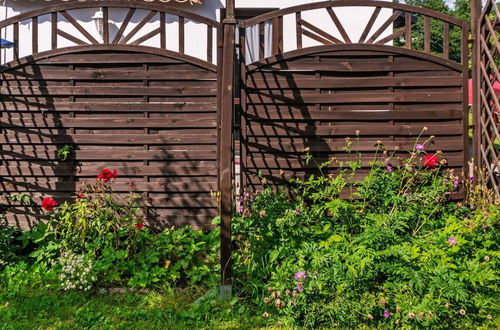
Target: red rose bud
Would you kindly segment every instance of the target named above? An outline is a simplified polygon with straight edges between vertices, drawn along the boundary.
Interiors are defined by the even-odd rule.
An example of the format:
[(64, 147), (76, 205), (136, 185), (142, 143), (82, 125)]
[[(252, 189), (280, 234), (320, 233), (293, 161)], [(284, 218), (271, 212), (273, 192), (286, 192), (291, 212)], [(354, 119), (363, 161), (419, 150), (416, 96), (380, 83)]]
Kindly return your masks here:
[(107, 183), (111, 180), (116, 178), (118, 176), (117, 171), (116, 169), (112, 171), (107, 168), (101, 170), (101, 172), (96, 176), (100, 179), (105, 183)]
[(145, 227), (145, 224), (143, 223), (139, 223), (135, 224), (135, 226), (137, 229), (141, 229)]
[(47, 211), (52, 211), (58, 204), (55, 200), (49, 197), (42, 199), (41, 207)]

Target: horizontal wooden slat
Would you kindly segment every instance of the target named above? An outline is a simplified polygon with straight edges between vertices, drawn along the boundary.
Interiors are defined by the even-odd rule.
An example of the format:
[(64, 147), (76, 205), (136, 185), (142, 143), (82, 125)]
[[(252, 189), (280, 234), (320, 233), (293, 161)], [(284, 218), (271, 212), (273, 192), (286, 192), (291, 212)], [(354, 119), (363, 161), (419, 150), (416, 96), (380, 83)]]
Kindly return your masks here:
[(196, 135), (191, 133), (183, 135), (173, 132), (173, 135), (156, 135), (134, 134), (125, 135), (119, 134), (84, 134), (51, 136), (40, 136), (36, 134), (28, 134), (23, 135), (11, 134), (3, 134), (0, 138), (0, 144), (35, 144), (56, 143), (54, 144), (65, 143), (92, 144), (100, 145), (115, 144), (211, 144), (215, 143), (216, 136), (216, 132), (208, 134), (202, 134)]
[(167, 80), (179, 81), (192, 80), (205, 80), (216, 81), (216, 75), (214, 72), (202, 70), (185, 70), (170, 68), (166, 70), (155, 70), (150, 68), (146, 71), (141, 67), (135, 70), (130, 70), (129, 68), (121, 69), (107, 69), (109, 68), (95, 69), (63, 70), (55, 70), (51, 67), (38, 66), (37, 68), (26, 67), (19, 71), (11, 70), (7, 72), (0, 73), (0, 78), (5, 81), (15, 81), (24, 80), (31, 81), (33, 85), (37, 80), (42, 81), (61, 80), (65, 81), (72, 80), (97, 81), (104, 81), (109, 80), (113, 81), (148, 80), (158, 80), (162, 81)]
[(169, 111), (187, 111), (191, 112), (204, 111), (214, 111), (217, 109), (215, 99), (211, 102), (196, 102), (193, 100), (188, 100), (184, 102), (146, 103), (132, 102), (108, 102), (108, 100), (103, 100), (100, 102), (94, 102), (90, 103), (84, 102), (48, 102), (42, 103), (38, 100), (32, 103), (21, 100), (14, 102), (0, 102), (0, 111), (9, 111), (13, 112), (24, 111), (47, 111), (86, 112), (90, 111), (103, 112), (137, 112), (154, 111), (158, 112)]
[[(342, 61), (343, 60), (333, 59), (326, 61), (323, 57), (320, 64), (314, 60), (306, 58), (306, 59), (291, 61), (287, 62), (286, 65), (279, 63), (263, 67), (259, 70), (266, 71), (292, 71), (301, 70), (327, 72), (371, 72), (394, 71), (404, 72), (405, 71), (424, 71), (439, 70), (448, 71), (449, 69), (442, 65), (429, 62), (419, 62), (415, 61), (399, 62), (394, 62), (390, 63), (386, 60), (374, 60), (370, 59), (358, 60), (351, 59)], [(252, 65), (248, 66), (248, 70), (253, 70), (257, 68)]]
[[(69, 157), (72, 160), (135, 160), (139, 159), (142, 160), (216, 160), (216, 147), (203, 146), (203, 149), (195, 150), (152, 150), (144, 151), (142, 150), (113, 152), (113, 150), (81, 150), (71, 151)], [(55, 147), (50, 150), (29, 150), (25, 147), (20, 148), (15, 151), (5, 150), (9, 148), (4, 148), (0, 155), (0, 160), (21, 160), (39, 161), (55, 160), (59, 162), (60, 158), (57, 154), (57, 148)]]
[[(201, 176), (215, 176), (217, 172), (216, 162), (192, 161), (187, 162), (169, 161), (165, 161), (163, 166), (128, 166), (124, 164), (120, 167), (112, 167), (119, 172), (121, 176)], [(107, 165), (95, 166), (67, 166), (63, 165), (41, 166), (24, 164), (24, 166), (12, 166), (7, 162), (4, 166), (0, 167), (0, 175), (4, 177), (10, 176), (15, 177), (23, 176), (28, 177), (34, 176), (49, 177), (57, 176), (58, 177), (72, 176), (77, 177), (94, 177)]]
[[(263, 120), (272, 119), (277, 121), (284, 120), (367, 120), (371, 121), (376, 120), (423, 120), (421, 119), (434, 120), (461, 119), (463, 115), (462, 111), (458, 109), (454, 110), (450, 110), (448, 106), (443, 106), (443, 109), (439, 111), (430, 110), (408, 111), (391, 111), (387, 110), (377, 111), (325, 111), (298, 111), (275, 111), (272, 109), (266, 110), (259, 107), (257, 111), (253, 110), (253, 106), (248, 109), (246, 117), (251, 120)], [(257, 113), (258, 117), (253, 114)], [(379, 106), (383, 109), (385, 107)]]
[(7, 129), (16, 127), (29, 128), (37, 128), (41, 127), (48, 128), (56, 127), (73, 128), (107, 128), (111, 127), (116, 128), (128, 128), (132, 127), (149, 128), (176, 128), (176, 129), (188, 127), (201, 128), (208, 128), (216, 126), (216, 116), (212, 115), (185, 115), (173, 114), (167, 118), (163, 118), (158, 120), (130, 118), (120, 119), (109, 119), (104, 115), (99, 118), (93, 118), (75, 119), (65, 118), (60, 120), (48, 119), (40, 119), (36, 120), (24, 119), (1, 119), (0, 126)]
[[(137, 191), (158, 192), (208, 192), (217, 190), (217, 183), (215, 178), (201, 182), (197, 182), (191, 178), (185, 182), (135, 182), (132, 188), (129, 182), (117, 183), (112, 183), (111, 186), (114, 191), (121, 192)], [(90, 179), (86, 180), (82, 179), (77, 182), (59, 181), (54, 181), (45, 179), (42, 181), (32, 181), (22, 182), (18, 181), (8, 182), (4, 181), (0, 183), (0, 189), (7, 193), (16, 192), (29, 192), (36, 191), (48, 193), (65, 192), (75, 191), (79, 187), (81, 182), (93, 182), (96, 180)]]
[[(277, 156), (269, 155), (264, 158), (255, 158), (248, 154), (248, 157), (244, 167), (251, 169), (259, 169), (264, 167), (270, 169), (292, 169), (296, 168), (307, 169), (314, 169), (318, 167), (314, 162), (308, 162), (305, 158), (292, 159), (288, 158), (288, 159)], [(365, 168), (370, 168), (374, 159), (371, 157), (358, 157), (355, 155), (351, 155), (351, 157), (338, 157), (338, 160), (346, 162), (349, 160), (354, 161), (361, 161), (360, 165)], [(463, 155), (446, 156), (446, 154), (443, 156), (446, 158), (448, 166), (455, 167), (461, 167), (463, 164)], [(327, 168), (338, 168), (341, 166), (345, 168), (349, 167), (348, 163), (341, 164), (337, 162), (332, 162)], [(316, 163), (320, 164), (330, 160), (329, 159), (317, 158)], [(423, 155), (417, 158), (422, 158), (425, 156)]]
[[(315, 141), (311, 142), (302, 140), (294, 139), (292, 142), (289, 138), (287, 142), (285, 138), (272, 139), (281, 141), (250, 141), (246, 143), (250, 152), (255, 151), (259, 152), (266, 151), (278, 152), (282, 151), (300, 153), (308, 146), (312, 151), (317, 152), (345, 151), (346, 141), (341, 139), (325, 139), (325, 141)], [(429, 145), (429, 150), (456, 151), (463, 150), (463, 146), (459, 143), (463, 140), (459, 138), (447, 139), (441, 138)], [(380, 138), (387, 150), (413, 150), (415, 143), (415, 138), (407, 138), (406, 141), (390, 141)], [(357, 151), (376, 151), (375, 142), (377, 140), (371, 139), (371, 141), (364, 141), (356, 142), (353, 148)]]
[(379, 92), (365, 92), (352, 93), (354, 92), (346, 93), (318, 94), (303, 93), (301, 94), (283, 93), (279, 94), (251, 93), (247, 94), (248, 101), (257, 104), (276, 104), (299, 103), (324, 103), (335, 104), (339, 103), (385, 102), (440, 102), (444, 103), (451, 102), (459, 102), (464, 98), (461, 92), (450, 93), (428, 92), (407, 92), (401, 93)]
[(370, 136), (377, 135), (381, 136), (394, 135), (417, 136), (427, 127), (425, 134), (436, 135), (463, 135), (463, 125), (461, 121), (432, 123), (424, 122), (420, 124), (393, 124), (381, 122), (376, 122), (371, 125), (367, 125), (362, 123), (356, 125), (339, 123), (329, 126), (324, 125), (320, 126), (319, 125), (313, 126), (307, 124), (297, 125), (299, 124), (282, 125), (270, 121), (268, 122), (253, 122), (247, 127), (248, 133), (258, 136), (345, 136), (359, 135), (361, 136)]
[(3, 95), (10, 95), (17, 96), (28, 95), (32, 96), (37, 95), (43, 96), (56, 95), (60, 96), (69, 95), (91, 95), (95, 96), (106, 95), (110, 95), (117, 96), (122, 95), (133, 96), (137, 95), (144, 96), (164, 96), (173, 95), (206, 96), (215, 95), (217, 91), (216, 86), (212, 87), (188, 87), (184, 86), (172, 87), (134, 87), (112, 86), (88, 87), (77, 86), (75, 87), (66, 87), (62, 86), (58, 87), (46, 86), (24, 86), (22, 87), (0, 87), (0, 93)]
[(429, 87), (438, 86), (442, 87), (449, 86), (461, 86), (463, 80), (459, 77), (442, 77), (438, 76), (434, 77), (355, 77), (323, 77), (320, 79), (312, 77), (303, 76), (299, 76), (295, 78), (293, 74), (286, 75), (281, 73), (278, 75), (270, 73), (264, 73), (261, 75), (253, 75), (247, 78), (247, 82), (246, 86), (250, 88), (267, 90), (268, 89), (293, 89), (316, 88), (355, 88), (378, 87)]

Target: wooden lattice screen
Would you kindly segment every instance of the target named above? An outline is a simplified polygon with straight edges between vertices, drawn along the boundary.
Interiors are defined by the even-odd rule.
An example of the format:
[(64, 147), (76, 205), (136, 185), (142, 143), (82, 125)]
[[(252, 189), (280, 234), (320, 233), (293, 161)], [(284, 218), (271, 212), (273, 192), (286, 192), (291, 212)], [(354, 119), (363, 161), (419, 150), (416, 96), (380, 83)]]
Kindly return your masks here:
[(475, 69), (474, 86), (475, 91), (474, 114), (475, 127), (474, 146), (475, 152), (474, 156), (476, 168), (480, 169), (478, 183), (492, 187), (500, 199), (500, 153), (500, 124), (500, 89), (496, 85), (500, 80), (500, 11), (495, 1), (488, 0), (478, 20), (475, 36), (475, 58), (474, 65)]
[[(442, 151), (449, 167), (461, 174), (467, 159), (467, 98), (468, 60), (467, 49), (468, 27), (466, 23), (451, 17), (425, 9), (381, 1), (329, 1), (288, 8), (259, 16), (242, 23), (240, 45), (251, 46), (253, 42), (245, 42), (249, 35), (271, 41), (269, 46), (260, 41), (260, 50), (253, 51), (255, 63), (242, 63), (241, 78), (244, 89), (242, 96), (241, 150), (243, 186), (260, 190), (262, 181), (257, 175), (266, 177), (268, 183), (279, 183), (293, 176), (300, 176), (317, 172), (317, 165), (305, 162), (303, 150), (308, 148), (318, 162), (336, 159), (323, 173), (338, 173), (341, 163), (354, 158), (345, 151), (347, 137), (352, 143), (352, 150), (363, 152), (362, 169), (357, 171), (358, 179), (365, 175), (377, 150), (376, 142), (381, 141), (388, 153), (403, 156), (414, 147), (417, 136), (421, 134), (420, 142), (435, 136), (427, 146), (427, 152)], [(339, 16), (339, 8), (352, 6), (366, 7), (372, 10), (361, 35), (354, 38), (343, 26)], [(458, 58), (450, 56), (450, 33), (453, 29), (461, 39)], [(443, 30), (442, 43), (436, 47), (431, 39), (430, 24), (441, 24)], [(332, 20), (329, 29), (319, 28), (310, 11), (319, 16), (322, 11)], [(420, 45), (414, 43), (416, 23), (422, 21), (424, 42)], [(283, 23), (292, 17), (296, 23), (295, 28), (282, 35)], [(284, 51), (284, 39), (293, 35), (296, 43), (291, 50)], [(249, 56), (253, 50), (242, 49), (241, 57)], [(396, 26), (397, 19), (403, 19), (403, 24)], [(387, 16), (376, 24), (383, 12)], [(318, 45), (305, 47), (313, 41)]]
[[(92, 182), (102, 168), (118, 169), (118, 177), (113, 184), (114, 190), (121, 193), (134, 192), (140, 194), (149, 211), (147, 221), (154, 225), (192, 225), (199, 228), (209, 225), (217, 212), (209, 192), (218, 190), (217, 172), (218, 74), (212, 50), (220, 23), (177, 10), (170, 12), (164, 6), (124, 1), (106, 1), (97, 5), (104, 5), (105, 27), (111, 10), (125, 6), (126, 15), (120, 27), (113, 33), (105, 28), (102, 41), (85, 30), (72, 15), (71, 9), (96, 7), (95, 3), (68, 4), (21, 15), (2, 22), (0, 28), (14, 31), (14, 39), (19, 39), (19, 27), (26, 20), (33, 24), (32, 55), (20, 58), (17, 44), (11, 51), (9, 62), (2, 58), (1, 79), (1, 176), (0, 187), (3, 193), (3, 203), (9, 206), (7, 217), (9, 223), (26, 229), (44, 215), (39, 206), (40, 198), (51, 196), (63, 203), (84, 182)], [(185, 55), (184, 48), (190, 40), (184, 29), (185, 19), (206, 25), (207, 52), (204, 60)], [(46, 16), (51, 17), (52, 49), (38, 53), (39, 42), (38, 25)], [(178, 21), (177, 51), (167, 50), (166, 17)], [(9, 195), (28, 192), (35, 204), (25, 205), (8, 200)], [(65, 32), (61, 19), (72, 25), (81, 34)], [(72, 150), (65, 161), (57, 152), (66, 146)], [(143, 32), (141, 28), (152, 21), (158, 28)], [(74, 46), (60, 47), (61, 37), (72, 41)], [(157, 47), (142, 45), (145, 41), (157, 38)], [(139, 22), (132, 30), (125, 27), (132, 21)]]

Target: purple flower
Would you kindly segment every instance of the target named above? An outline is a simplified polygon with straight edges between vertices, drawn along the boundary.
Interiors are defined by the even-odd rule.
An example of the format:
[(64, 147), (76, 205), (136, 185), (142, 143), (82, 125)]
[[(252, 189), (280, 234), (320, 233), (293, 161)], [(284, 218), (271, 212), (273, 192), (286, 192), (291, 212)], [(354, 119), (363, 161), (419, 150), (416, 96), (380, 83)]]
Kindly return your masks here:
[(296, 208), (295, 211), (296, 214), (300, 214), (301, 210), (300, 212), (300, 208)]
[(458, 189), (459, 184), (459, 180), (457, 179), (456, 178), (453, 182), (453, 183), (456, 189), (457, 187)]
[(417, 144), (415, 147), (415, 149), (419, 151), (423, 151), (425, 150), (425, 146), (421, 144)]
[(297, 285), (297, 290), (298, 292), (302, 292), (303, 288), (302, 283), (299, 282)]
[(472, 186), (474, 183), (474, 177), (473, 176), (469, 176), (469, 181)]
[(482, 227), (483, 229), (487, 229), (490, 227), (487, 225), (483, 225)]
[(240, 206), (239, 209), (239, 213), (243, 213), (244, 211), (244, 206)]
[(303, 271), (298, 271), (300, 272), (295, 273), (294, 277), (296, 281), (299, 281), (303, 279), (306, 279), (306, 273)]
[(389, 165), (386, 167), (386, 168), (389, 173), (392, 173), (393, 171), (393, 167)]
[(451, 245), (457, 245), (457, 242), (455, 237), (451, 236), (448, 240), (448, 243)]
[(387, 319), (388, 318), (389, 318), (391, 314), (389, 310), (384, 310), (383, 317)]

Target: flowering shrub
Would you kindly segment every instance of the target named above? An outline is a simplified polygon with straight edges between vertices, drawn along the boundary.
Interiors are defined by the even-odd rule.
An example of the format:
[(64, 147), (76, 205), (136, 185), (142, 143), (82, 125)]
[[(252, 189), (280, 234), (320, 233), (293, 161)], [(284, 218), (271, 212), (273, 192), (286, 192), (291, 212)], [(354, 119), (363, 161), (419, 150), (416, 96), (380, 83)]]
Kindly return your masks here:
[(42, 200), (41, 207), (48, 212), (53, 211), (54, 208), (58, 206), (58, 202), (53, 199), (49, 197), (47, 197)]
[[(218, 230), (207, 234), (193, 230), (189, 227), (178, 229), (170, 228), (157, 233), (148, 228), (146, 224), (145, 212), (139, 203), (140, 197), (133, 194), (122, 196), (114, 193), (110, 184), (118, 175), (116, 170), (103, 169), (99, 174), (95, 184), (86, 184), (76, 193), (73, 199), (56, 208), (53, 200), (47, 197), (41, 205), (46, 209), (51, 208), (48, 230), (45, 236), (46, 240), (39, 250), (34, 252), (42, 262), (55, 264), (55, 268), (59, 271), (64, 290), (75, 289), (89, 290), (93, 285), (143, 287), (149, 287), (164, 283), (185, 285), (198, 283), (216, 278), (218, 265)], [(65, 252), (55, 260), (54, 247)]]
[(97, 277), (93, 273), (93, 263), (88, 256), (81, 255), (77, 255), (71, 252), (66, 251), (61, 254), (58, 261), (62, 268), (61, 269), (59, 277), (62, 284), (62, 290), (69, 290), (74, 289), (87, 291), (91, 289)]
[(446, 164), (439, 154), (425, 155), (425, 147), (417, 145), (407, 161), (388, 158), (375, 162), (371, 172), (356, 188), (353, 200), (339, 199), (340, 192), (347, 186), (350, 171), (337, 176), (312, 176), (306, 180), (291, 179), (292, 194), (287, 194), (284, 187), (271, 187), (241, 199), (242, 205), (234, 220), (236, 280), (243, 297), (252, 302), (264, 317), (290, 326), (313, 327), (323, 326), (345, 328), (370, 327), (377, 328), (394, 327), (473, 328), (482, 325), (494, 327), (499, 310), (495, 300), (498, 295), (498, 257), (500, 206), (496, 204), (478, 203), (449, 203), (449, 198), (458, 188), (456, 173), (441, 167)]

